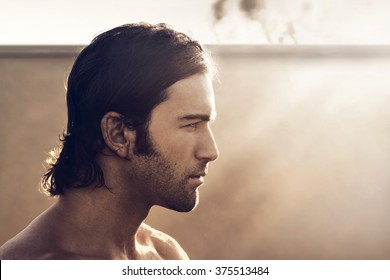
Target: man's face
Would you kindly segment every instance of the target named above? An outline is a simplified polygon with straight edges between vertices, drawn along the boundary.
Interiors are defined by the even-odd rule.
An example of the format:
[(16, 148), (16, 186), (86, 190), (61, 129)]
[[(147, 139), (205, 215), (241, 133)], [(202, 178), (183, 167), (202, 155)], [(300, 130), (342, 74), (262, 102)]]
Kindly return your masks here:
[(210, 123), (215, 117), (215, 111), (214, 94), (211, 81), (206, 75), (198, 74), (177, 82), (167, 89), (168, 96), (167, 100), (158, 105), (152, 112), (149, 127), (149, 139), (153, 146), (154, 154), (145, 156), (135, 154), (133, 162), (143, 186), (147, 192), (147, 196), (151, 204), (158, 205), (182, 212), (187, 212), (193, 209), (198, 203), (198, 187), (203, 184), (203, 178), (207, 173), (208, 162), (216, 160), (218, 156), (218, 151), (210, 127)]

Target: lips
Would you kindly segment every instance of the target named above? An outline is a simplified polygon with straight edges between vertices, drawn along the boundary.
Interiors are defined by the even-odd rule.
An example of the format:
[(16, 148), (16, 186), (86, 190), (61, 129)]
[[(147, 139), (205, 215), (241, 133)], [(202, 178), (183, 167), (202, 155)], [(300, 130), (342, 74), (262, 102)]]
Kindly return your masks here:
[(195, 169), (194, 169), (192, 173), (188, 175), (189, 181), (190, 179), (191, 184), (198, 185), (202, 185), (204, 182), (204, 178), (207, 174), (208, 172), (208, 168), (207, 164), (201, 164)]
[(201, 173), (193, 174), (188, 177), (194, 178), (205, 177), (207, 174), (204, 172)]
[(206, 166), (202, 166), (196, 171), (189, 175), (189, 177), (197, 178), (201, 177), (205, 177), (206, 176), (208, 172), (206, 171), (208, 171), (207, 164)]
[(189, 182), (190, 180), (191, 184), (193, 184), (197, 186), (199, 186), (203, 184), (204, 182), (204, 177), (208, 174), (205, 172), (198, 172), (200, 173), (196, 173), (189, 176)]

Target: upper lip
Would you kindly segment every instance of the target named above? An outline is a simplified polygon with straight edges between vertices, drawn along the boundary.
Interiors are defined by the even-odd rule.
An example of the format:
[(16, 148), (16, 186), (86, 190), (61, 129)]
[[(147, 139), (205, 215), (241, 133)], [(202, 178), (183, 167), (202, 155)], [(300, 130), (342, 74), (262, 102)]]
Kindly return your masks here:
[(206, 172), (200, 172), (202, 173), (198, 173), (190, 175), (190, 177), (203, 177), (207, 175)]

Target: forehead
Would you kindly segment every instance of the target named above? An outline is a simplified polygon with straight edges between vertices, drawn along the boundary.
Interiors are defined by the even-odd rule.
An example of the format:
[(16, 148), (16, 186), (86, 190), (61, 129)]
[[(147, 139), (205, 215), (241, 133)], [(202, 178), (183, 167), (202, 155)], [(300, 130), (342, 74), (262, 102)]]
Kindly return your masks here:
[(208, 115), (213, 119), (215, 115), (215, 108), (214, 93), (211, 80), (206, 74), (197, 74), (178, 81), (167, 89), (167, 100), (159, 104), (153, 111), (152, 115), (157, 114), (161, 117), (166, 116), (175, 116), (180, 117), (181, 115), (192, 114), (199, 114)]

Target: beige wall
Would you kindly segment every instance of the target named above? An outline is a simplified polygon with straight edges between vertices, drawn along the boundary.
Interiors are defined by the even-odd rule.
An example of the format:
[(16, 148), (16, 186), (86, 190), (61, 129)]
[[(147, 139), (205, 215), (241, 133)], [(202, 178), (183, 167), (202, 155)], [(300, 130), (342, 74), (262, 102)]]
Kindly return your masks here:
[[(221, 154), (219, 160), (211, 166), (206, 185), (202, 187), (200, 205), (193, 213), (182, 214), (159, 208), (153, 208), (148, 223), (174, 236), (194, 259), (390, 259), (390, 171), (390, 52), (380, 47), (293, 47), (289, 48), (222, 46), (211, 48), (219, 65), (221, 83), (216, 83), (218, 119), (213, 126)], [(54, 201), (38, 193), (38, 182), (43, 171), (42, 163), (50, 149), (55, 146), (66, 119), (63, 83), (73, 59), (68, 55), (25, 55), (19, 52), (7, 55), (0, 55), (0, 188), (0, 244), (4, 242), (23, 228), (38, 214)]]

